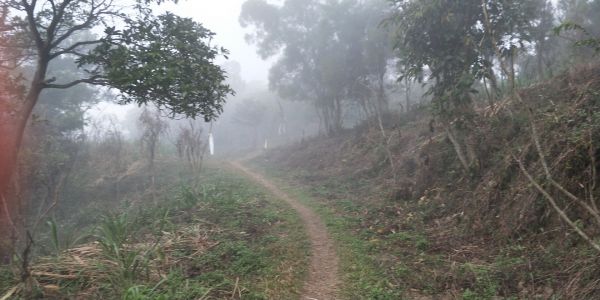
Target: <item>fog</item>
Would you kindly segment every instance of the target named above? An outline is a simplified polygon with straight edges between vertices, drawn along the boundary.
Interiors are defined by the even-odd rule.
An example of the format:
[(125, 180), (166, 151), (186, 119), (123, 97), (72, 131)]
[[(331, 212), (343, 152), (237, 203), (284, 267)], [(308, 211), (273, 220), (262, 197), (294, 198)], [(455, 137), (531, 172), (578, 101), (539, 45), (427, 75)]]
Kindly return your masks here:
[[(220, 57), (215, 61), (227, 71), (228, 82), (236, 92), (235, 96), (229, 97), (223, 113), (216, 122), (201, 124), (207, 137), (211, 127), (215, 137), (216, 148), (219, 153), (264, 149), (266, 145), (271, 147), (285, 143), (292, 143), (329, 130), (318, 110), (312, 100), (303, 101), (294, 96), (282, 97), (282, 91), (275, 88), (272, 79), (270, 88), (269, 73), (274, 64), (281, 59), (280, 49), (267, 55), (258, 47), (260, 42), (257, 38), (258, 27), (242, 20), (242, 5), (247, 1), (239, 0), (212, 3), (201, 1), (181, 1), (177, 4), (169, 3), (160, 7), (157, 11), (170, 11), (201, 23), (216, 34), (211, 43), (225, 48), (229, 51), (228, 58)], [(87, 114), (91, 125), (105, 128), (116, 126), (128, 139), (139, 139), (139, 132), (136, 128), (136, 122), (143, 108), (136, 105), (121, 105), (114, 103), (117, 95), (108, 93), (99, 103), (91, 108)], [(406, 94), (401, 87), (394, 87), (390, 85), (396, 80), (397, 74), (392, 71), (385, 75), (390, 95), (389, 107), (395, 110), (403, 110)], [(364, 104), (358, 102), (349, 104), (353, 108), (343, 112), (341, 118), (345, 120), (345, 127), (353, 127), (370, 114)], [(189, 121), (170, 121), (170, 135), (172, 139), (181, 125)], [(261, 124), (251, 124), (251, 118), (255, 118)], [(245, 108), (254, 112), (244, 116)], [(370, 26), (377, 27), (376, 20)], [(273, 5), (283, 5), (279, 1)], [(415, 86), (414, 92), (421, 89)]]
[(0, 299), (543, 299), (600, 299), (600, 201), (600, 129), (600, 0), (0, 0)]
[[(346, 14), (339, 24), (319, 28), (319, 18), (341, 17), (326, 11), (338, 4), (325, 4), (323, 13), (315, 11), (315, 7), (300, 8), (302, 1), (277, 2), (233, 0), (218, 2), (196, 1), (181, 1), (160, 6), (156, 12), (172, 12), (178, 15), (191, 18), (215, 33), (210, 43), (229, 50), (227, 57), (219, 56), (215, 62), (227, 71), (227, 82), (236, 92), (235, 96), (228, 97), (222, 114), (217, 121), (201, 124), (207, 139), (210, 131), (214, 134), (219, 154), (257, 149), (301, 140), (306, 137), (352, 127), (385, 111), (405, 112), (430, 100), (425, 93), (429, 88), (427, 77), (429, 66), (425, 65), (423, 81), (395, 81), (404, 75), (395, 66), (399, 61), (392, 51), (393, 32), (383, 22), (392, 15), (392, 11), (385, 1), (373, 1), (369, 10), (362, 13), (351, 12), (351, 6), (364, 4), (339, 4), (338, 14)], [(117, 126), (129, 140), (139, 138), (136, 121), (143, 108), (136, 105), (115, 105), (116, 93), (105, 93), (97, 104), (88, 110), (89, 124), (102, 127)], [(536, 57), (536, 41), (522, 39), (520, 34), (499, 36), (500, 48), (521, 47), (523, 64), (515, 66), (517, 76), (527, 71), (522, 68), (531, 68), (527, 57)], [(330, 54), (337, 55), (340, 61), (330, 60), (328, 69), (301, 70), (298, 64), (310, 65), (324, 59)], [(310, 45), (312, 39), (326, 38), (330, 34), (340, 46), (330, 45), (331, 49), (320, 49), (318, 44)], [(317, 47), (312, 50), (322, 52), (319, 59), (299, 56), (293, 51), (303, 51), (302, 47)], [(330, 86), (312, 84), (306, 76), (330, 76)], [(186, 121), (181, 121), (182, 116), (176, 116), (169, 127), (171, 139)], [(300, 17), (302, 8), (313, 15), (295, 24), (285, 24), (286, 19)], [(299, 40), (286, 39), (285, 34), (293, 35), (301, 32), (306, 35)], [(323, 96), (338, 99), (331, 103), (317, 103)], [(502, 73), (502, 66), (499, 60), (491, 70), (496, 73)], [(476, 25), (477, 30), (483, 31), (485, 27), (481, 19)], [(359, 41), (358, 30), (365, 30), (364, 41)], [(556, 9), (563, 5), (555, 1), (549, 1)], [(354, 58), (365, 66), (352, 66)], [(557, 10), (555, 24), (563, 18)], [(339, 40), (344, 36), (357, 41), (344, 47), (353, 40)], [(364, 57), (356, 56), (355, 51), (364, 51)], [(310, 94), (319, 88), (322, 95)], [(366, 97), (377, 95), (373, 103)], [(346, 28), (334, 28), (343, 24), (347, 21)], [(287, 11), (288, 7), (299, 12)], [(258, 124), (252, 124), (252, 117)], [(280, 12), (273, 14), (279, 8)]]
[[(230, 62), (237, 62), (240, 66), (232, 76), (241, 76), (241, 80), (252, 85), (255, 89), (266, 89), (268, 85), (268, 71), (275, 58), (264, 60), (259, 57), (255, 46), (247, 43), (245, 37), (249, 33), (238, 22), (243, 0), (209, 1), (188, 0), (190, 1), (181, 1), (177, 4), (169, 3), (159, 8), (160, 11), (170, 11), (182, 16), (191, 18), (201, 23), (211, 30), (216, 33), (213, 43), (224, 47), (230, 51), (229, 59), (219, 58), (216, 63), (223, 64)], [(121, 124), (127, 123), (128, 116), (133, 116), (136, 109), (135, 105), (122, 106), (114, 103), (113, 99), (106, 99), (90, 110), (89, 115), (92, 119), (98, 120), (105, 119), (115, 119)], [(127, 136), (130, 127), (122, 126)]]

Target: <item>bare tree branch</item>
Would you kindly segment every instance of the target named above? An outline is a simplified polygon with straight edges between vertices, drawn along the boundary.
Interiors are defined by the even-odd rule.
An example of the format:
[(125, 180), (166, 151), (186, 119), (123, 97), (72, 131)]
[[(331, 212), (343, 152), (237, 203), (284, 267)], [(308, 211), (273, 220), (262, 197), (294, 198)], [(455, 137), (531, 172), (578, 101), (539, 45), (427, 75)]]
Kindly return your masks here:
[(54, 39), (56, 32), (57, 27), (63, 18), (65, 11), (66, 7), (74, 0), (63, 0), (63, 2), (57, 7), (59, 8), (55, 8), (54, 4), (52, 1), (53, 7), (53, 17), (49, 26), (48, 25), (47, 33), (47, 37), (48, 43), (52, 43), (51, 48), (55, 47), (54, 46), (52, 42)]
[(77, 48), (88, 45), (93, 45), (98, 44), (102, 42), (102, 40), (93, 40), (91, 41), (84, 41), (75, 43), (65, 48), (53, 53), (52, 52), (50, 56), (52, 60), (53, 59), (61, 55), (68, 54), (73, 54), (78, 56), (83, 55), (80, 53), (75, 51)]
[(65, 89), (70, 88), (77, 85), (87, 83), (85, 84), (101, 85), (105, 85), (107, 81), (103, 80), (102, 81), (102, 76), (98, 75), (96, 75), (89, 78), (86, 78), (73, 81), (68, 83), (62, 84), (56, 84), (46, 83), (44, 84), (44, 88), (58, 89)]
[(36, 0), (32, 0), (31, 4), (28, 3), (27, 0), (20, 0), (26, 13), (29, 26), (29, 28), (32, 32), (35, 43), (38, 50), (42, 50), (44, 47), (44, 42), (38, 29), (36, 25), (35, 14)]
[(555, 199), (537, 182), (527, 170), (524, 165), (522, 161), (513, 155), (513, 159), (518, 163), (522, 173), (526, 176), (529, 181), (544, 197), (551, 205), (555, 211), (559, 214), (560, 218), (564, 221), (581, 237), (585, 240), (595, 249), (600, 252), (600, 245), (594, 241), (574, 222), (570, 219), (564, 211), (558, 205)]
[(596, 219), (597, 222), (600, 226), (600, 213), (581, 199), (570, 192), (556, 181), (554, 179), (551, 173), (549, 168), (540, 142), (538, 133), (535, 125), (532, 120), (530, 123), (532, 131), (532, 138), (534, 142), (536, 150), (543, 168), (545, 175), (547, 179), (551, 184), (553, 186), (569, 198), (581, 206)]
[(82, 30), (90, 28), (94, 23), (97, 20), (103, 15), (107, 15), (114, 14), (108, 10), (112, 6), (112, 1), (108, 2), (108, 4), (106, 0), (96, 4), (93, 0), (91, 3), (91, 7), (86, 19), (82, 23), (76, 24), (72, 26), (59, 36), (52, 42), (51, 47), (54, 48), (58, 47), (61, 43), (70, 37), (75, 33)]

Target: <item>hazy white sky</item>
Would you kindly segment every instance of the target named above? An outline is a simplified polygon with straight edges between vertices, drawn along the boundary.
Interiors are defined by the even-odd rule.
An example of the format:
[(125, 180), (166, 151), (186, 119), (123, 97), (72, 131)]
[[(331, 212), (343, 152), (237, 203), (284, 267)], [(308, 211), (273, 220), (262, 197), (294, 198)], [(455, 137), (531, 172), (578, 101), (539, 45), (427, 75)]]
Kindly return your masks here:
[(249, 45), (245, 42), (244, 35), (248, 30), (241, 27), (238, 20), (241, 11), (241, 7), (245, 0), (180, 0), (178, 4), (171, 4), (163, 5), (164, 8), (178, 15), (192, 18), (201, 23), (207, 28), (216, 33), (215, 44), (222, 46), (230, 51), (230, 60), (234, 60), (240, 63), (242, 76), (245, 81), (262, 81), (266, 85), (268, 81), (268, 70), (270, 66), (270, 62), (264, 61), (256, 54), (256, 49), (253, 45)]

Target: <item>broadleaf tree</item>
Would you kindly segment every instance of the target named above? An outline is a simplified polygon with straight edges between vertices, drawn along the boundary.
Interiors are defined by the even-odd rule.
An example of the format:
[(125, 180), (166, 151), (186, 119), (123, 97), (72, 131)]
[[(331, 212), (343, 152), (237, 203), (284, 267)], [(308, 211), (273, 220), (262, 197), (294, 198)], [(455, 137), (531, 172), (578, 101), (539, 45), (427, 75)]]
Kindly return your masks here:
[[(253, 32), (248, 35), (248, 40), (258, 45), (258, 54), (266, 58), (280, 54), (277, 61), (270, 70), (269, 83), (271, 88), (277, 91), (282, 98), (303, 101), (311, 101), (316, 109), (323, 129), (330, 135), (342, 129), (345, 110), (350, 100), (356, 100), (366, 94), (363, 88), (378, 90), (387, 70), (386, 60), (391, 58), (391, 51), (387, 51), (386, 35), (382, 33), (383, 29), (378, 26), (388, 8), (383, 0), (360, 1), (354, 0), (325, 1), (321, 0), (289, 0), (276, 4), (261, 0), (248, 0), (243, 5), (240, 20), (241, 26), (253, 28)], [(375, 103), (376, 109), (387, 109), (387, 98), (377, 91)]]
[[(167, 13), (157, 17), (148, 7), (166, 2), (166, 0), (132, 0), (129, 6), (112, 0), (0, 0), (3, 25), (0, 49), (4, 53), (17, 46), (22, 48), (21, 55), (1, 60), (2, 67), (14, 69), (16, 61), (32, 65), (35, 71), (24, 80), (23, 98), (5, 97), (1, 101), (13, 103), (8, 109), (3, 102), (0, 108), (8, 110), (1, 112), (0, 129), (3, 139), (0, 145), (0, 215), (0, 236), (4, 237), (0, 248), (0, 254), (9, 252), (13, 244), (8, 237), (15, 236), (18, 203), (12, 195), (11, 182), (26, 126), (43, 90), (55, 88), (65, 89), (81, 84), (99, 85), (114, 89), (122, 94), (120, 103), (131, 103), (144, 104), (151, 102), (176, 114), (213, 120), (221, 112), (225, 97), (233, 91), (223, 82), (227, 74), (213, 62), (217, 56), (228, 54), (225, 50), (210, 44), (213, 33), (196, 22)], [(78, 66), (86, 71), (83, 77), (64, 82), (62, 78), (49, 78), (49, 67), (52, 61), (63, 56), (77, 57)], [(102, 34), (96, 36), (86, 35), (84, 39), (79, 38), (91, 29)]]
[(511, 90), (515, 88), (515, 59), (519, 51), (523, 51), (532, 40), (532, 32), (537, 16), (535, 12), (536, 5), (532, 1), (516, 0), (489, 1), (481, 0), (454, 1), (450, 0), (395, 0), (396, 13), (389, 21), (396, 30), (395, 47), (399, 56), (400, 64), (404, 72), (402, 76), (421, 81), (426, 80), (430, 88), (428, 92), (432, 97), (432, 106), (434, 114), (445, 130), (464, 169), (468, 171), (472, 171), (478, 161), (471, 135), (473, 114), (472, 101), (472, 94), (477, 92), (475, 84), (489, 78), (493, 86), (496, 81), (493, 69), (498, 62), (507, 76)]

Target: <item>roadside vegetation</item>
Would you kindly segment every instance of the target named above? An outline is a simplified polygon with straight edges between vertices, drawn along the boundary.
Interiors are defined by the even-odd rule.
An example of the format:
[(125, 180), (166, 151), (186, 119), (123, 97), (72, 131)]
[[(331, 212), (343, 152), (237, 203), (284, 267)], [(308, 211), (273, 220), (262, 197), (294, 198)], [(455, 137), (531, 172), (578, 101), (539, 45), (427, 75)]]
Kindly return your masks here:
[[(235, 1), (132, 0), (0, 0), (0, 299), (270, 299), (327, 298), (378, 299), (600, 299), (600, 20), (600, 0), (237, 0), (238, 10), (228, 6)], [(263, 71), (253, 63), (229, 61), (230, 51), (216, 44), (243, 36), (265, 63)], [(205, 27), (196, 12), (219, 15), (214, 8), (236, 13), (237, 34), (224, 27), (220, 33)], [(226, 163), (245, 159), (271, 177), (275, 185), (242, 163)], [(247, 46), (230, 53), (241, 60), (251, 57)], [(126, 113), (104, 115), (118, 105), (131, 105)], [(269, 68), (268, 83), (255, 76)], [(167, 11), (182, 9), (190, 18)]]
[(0, 294), (11, 293), (14, 298), (41, 298), (151, 299), (293, 299), (298, 297), (306, 271), (305, 267), (309, 249), (298, 217), (286, 206), (243, 178), (226, 170), (210, 168), (205, 171), (199, 182), (177, 181), (165, 183), (155, 203), (122, 204), (117, 210), (95, 211), (93, 215), (81, 216), (98, 220), (73, 233), (83, 236), (68, 248), (64, 246), (68, 237), (62, 226), (49, 221), (47, 242), (44, 246), (51, 254), (38, 257), (31, 262), (31, 287), (25, 287), (18, 279), (18, 267), (1, 269)]
[(340, 192), (346, 190), (343, 186), (329, 187), (325, 184), (321, 185), (304, 185), (297, 177), (299, 173), (282, 171), (274, 166), (267, 166), (261, 161), (255, 160), (252, 164), (254, 168), (264, 173), (282, 189), (315, 211), (323, 219), (336, 243), (336, 249), (340, 258), (342, 284), (340, 297), (347, 299), (357, 298), (362, 299), (398, 299), (402, 294), (402, 289), (391, 285), (391, 281), (386, 277), (386, 273), (378, 264), (372, 252), (373, 244), (359, 229), (361, 227), (360, 206), (347, 199), (332, 200), (328, 195), (332, 195), (336, 191)]
[[(421, 116), (391, 115), (384, 127), (399, 136), (390, 143), (396, 164), (392, 170), (382, 146), (372, 142), (379, 132), (365, 124), (334, 137), (320, 137), (269, 152), (254, 160), (254, 164), (296, 191), (321, 213), (337, 240), (347, 289), (364, 298), (394, 299), (400, 295), (408, 299), (443, 297), (463, 299), (526, 298), (591, 299), (597, 296), (597, 256), (594, 247), (559, 218), (554, 210), (521, 171), (514, 157), (518, 152), (536, 178), (543, 178), (545, 172), (528, 131), (527, 111), (519, 108), (516, 103), (508, 104), (493, 117), (482, 117), (490, 111), (478, 110), (480, 146), (487, 147), (476, 176), (463, 172), (460, 161), (454, 159), (452, 143), (442, 134), (430, 131), (428, 122), (424, 121), (427, 111), (418, 112)], [(520, 90), (523, 99), (535, 107), (534, 115), (546, 156), (559, 158), (548, 162), (557, 180), (582, 194), (592, 183), (598, 138), (593, 128), (598, 128), (598, 119), (594, 117), (599, 103), (598, 65), (562, 74), (545, 82)], [(583, 205), (570, 198), (558, 198), (567, 215), (588, 232), (596, 232), (595, 222)], [(507, 147), (493, 147), (500, 142)]]

